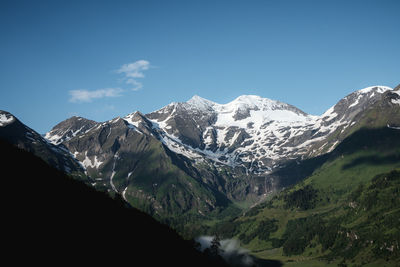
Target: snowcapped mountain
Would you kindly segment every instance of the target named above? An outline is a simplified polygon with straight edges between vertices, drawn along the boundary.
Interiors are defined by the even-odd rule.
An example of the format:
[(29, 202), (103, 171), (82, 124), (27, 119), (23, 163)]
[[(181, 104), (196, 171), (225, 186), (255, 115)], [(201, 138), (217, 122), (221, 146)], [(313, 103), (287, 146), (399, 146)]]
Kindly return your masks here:
[(308, 150), (306, 154), (308, 157), (315, 156), (331, 151), (346, 137), (357, 129), (364, 126), (369, 126), (360, 122), (361, 118), (366, 115), (366, 111), (371, 108), (384, 98), (389, 93), (394, 92), (390, 87), (382, 86), (372, 86), (354, 92), (340, 100), (337, 104), (330, 108), (316, 120), (315, 129), (316, 131), (313, 136), (312, 141), (308, 145)]
[[(154, 112), (147, 114), (136, 112), (101, 123), (90, 121), (83, 118), (74, 117), (56, 125), (45, 137), (54, 144), (65, 147), (84, 167), (94, 187), (121, 194), (126, 201), (154, 215), (167, 217), (171, 214), (194, 214), (205, 216), (214, 210), (222, 210), (233, 201), (256, 200), (281, 187), (290, 184), (290, 177), (285, 179), (283, 186), (277, 172), (287, 164), (320, 155), (332, 151), (342, 140), (361, 127), (400, 127), (399, 92), (383, 86), (374, 86), (359, 90), (345, 97), (323, 114), (319, 116), (310, 115), (289, 104), (253, 95), (243, 95), (226, 104), (219, 104), (195, 95), (188, 102), (172, 103)], [(6, 117), (1, 119), (5, 123), (10, 119)]]
[(32, 152), (53, 166), (78, 178), (100, 190), (120, 195), (130, 204), (176, 227), (185, 227), (187, 221), (214, 217), (226, 212), (241, 212), (234, 203), (255, 203), (263, 199), (271, 192), (292, 184), (304, 178), (301, 169), (298, 173), (295, 167), (316, 157), (332, 151), (345, 139), (363, 127), (400, 129), (400, 86), (393, 89), (383, 86), (373, 86), (350, 93), (320, 116), (310, 115), (289, 104), (253, 95), (243, 95), (226, 104), (221, 104), (196, 96), (183, 103), (172, 103), (154, 112), (143, 114), (137, 111), (105, 122), (97, 122), (79, 117), (72, 117), (58, 124), (43, 137), (22, 123), (10, 113), (0, 110), (0, 139)]
[(85, 133), (99, 123), (80, 117), (74, 116), (56, 125), (50, 132), (46, 133), (45, 138), (54, 144), (57, 145), (74, 137), (80, 134)]
[[(191, 211), (197, 214), (206, 214), (217, 206), (221, 206), (212, 192), (202, 181), (185, 166), (186, 162), (163, 145), (158, 138), (158, 133), (152, 122), (139, 112), (134, 112), (123, 118), (118, 117), (109, 121), (91, 125), (89, 130), (82, 131), (72, 138), (68, 138), (61, 142), (84, 167), (92, 185), (98, 189), (120, 194), (127, 202), (155, 216), (166, 218), (170, 216), (177, 217), (183, 213)], [(61, 123), (48, 133), (47, 137), (55, 143), (60, 143), (56, 135), (63, 139), (64, 133), (60, 128), (66, 124)], [(64, 129), (72, 129), (73, 133), (82, 126), (70, 125)], [(71, 122), (81, 123), (76, 117)]]
[[(273, 166), (272, 160), (277, 160), (284, 151), (290, 129), (297, 129), (311, 127), (314, 123), (315, 118), (292, 106), (281, 102), (250, 95), (244, 95), (227, 104), (218, 104), (197, 96), (184, 103), (173, 103), (157, 111), (146, 115), (163, 132), (162, 137), (164, 143), (172, 150), (178, 153), (185, 154), (190, 157), (196, 157), (188, 153), (193, 153), (201, 157), (205, 157), (232, 167), (242, 166), (252, 171), (264, 172)], [(298, 135), (301, 131), (294, 131), (294, 135)]]
[[(226, 104), (220, 104), (195, 96), (185, 103), (172, 103), (161, 109), (146, 115), (160, 130), (161, 140), (173, 151), (194, 159), (208, 158), (214, 161), (233, 167), (243, 166), (249, 171), (256, 174), (265, 174), (289, 160), (304, 157), (315, 156), (331, 150), (346, 136), (342, 134), (347, 128), (356, 124), (358, 115), (381, 98), (383, 93), (392, 88), (382, 86), (374, 86), (357, 91), (347, 96), (320, 116), (309, 115), (293, 106), (277, 101), (250, 95), (241, 96)], [(338, 130), (342, 131), (334, 138), (327, 138)]]
[[(161, 141), (171, 151), (194, 161), (195, 165), (202, 164), (206, 158), (215, 163), (224, 165), (234, 168), (244, 168), (247, 172), (257, 175), (265, 175), (279, 167), (287, 161), (315, 156), (331, 151), (342, 140), (348, 135), (357, 124), (364, 111), (380, 100), (385, 92), (395, 92), (391, 88), (383, 86), (372, 86), (354, 92), (345, 97), (323, 114), (319, 116), (310, 115), (291, 105), (281, 102), (253, 95), (243, 95), (226, 104), (219, 104), (200, 97), (196, 95), (186, 102), (178, 103), (174, 102), (154, 112), (144, 115), (139, 112), (134, 112), (122, 118), (131, 129), (143, 134), (155, 137)], [(83, 135), (99, 128), (103, 124), (77, 117), (73, 117), (55, 126), (45, 137), (54, 144), (60, 144), (74, 137)]]

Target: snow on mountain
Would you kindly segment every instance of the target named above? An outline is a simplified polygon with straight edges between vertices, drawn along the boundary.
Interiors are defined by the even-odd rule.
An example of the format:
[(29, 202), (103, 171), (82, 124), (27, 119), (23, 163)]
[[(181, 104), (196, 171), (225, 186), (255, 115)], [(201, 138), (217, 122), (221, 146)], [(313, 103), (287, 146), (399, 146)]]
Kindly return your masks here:
[(201, 97), (197, 95), (194, 95), (191, 99), (186, 102), (189, 106), (190, 107), (201, 110), (211, 110), (214, 106), (219, 105), (216, 103)]
[[(174, 152), (186, 155), (190, 158), (205, 157), (220, 163), (224, 163), (233, 167), (241, 165), (253, 171), (266, 171), (272, 167), (267, 161), (278, 160), (283, 149), (290, 153), (292, 149), (286, 139), (294, 138), (302, 133), (304, 128), (310, 128), (314, 123), (317, 117), (308, 115), (302, 111), (288, 104), (252, 95), (243, 95), (226, 104), (220, 104), (195, 96), (185, 103), (173, 103), (157, 111), (147, 115), (157, 127), (161, 129), (161, 140)], [(186, 128), (193, 122), (192, 131)], [(185, 131), (180, 130), (186, 127)]]
[(228, 104), (215, 106), (215, 109), (218, 114), (218, 118), (214, 126), (228, 127), (231, 126), (247, 129), (245, 128), (259, 128), (266, 123), (273, 121), (292, 123), (299, 122), (304, 122), (312, 120), (312, 118), (308, 116), (302, 111), (293, 109), (287, 104), (265, 98), (262, 98), (258, 96), (241, 96)]
[(357, 91), (354, 93), (353, 94), (357, 97), (349, 107), (350, 108), (355, 106), (359, 104), (360, 99), (362, 99), (367, 94), (370, 98), (375, 96), (375, 93), (380, 94), (381, 94), (388, 90), (391, 90), (391, 88), (383, 86), (371, 86), (373, 87), (368, 87)]
[(398, 91), (393, 91), (393, 93), (397, 94), (399, 97), (397, 99), (393, 99), (392, 98), (391, 103), (395, 104), (400, 105), (400, 90), (396, 90)]
[(141, 134), (152, 134), (152, 123), (141, 113), (137, 111), (131, 113), (121, 119), (128, 123), (128, 128), (132, 129)]
[(15, 118), (10, 113), (6, 113), (6, 112), (0, 110), (0, 127), (5, 126), (8, 124), (9, 124), (13, 122)]
[(83, 133), (88, 132), (92, 128), (97, 125), (97, 122), (86, 119), (81, 117), (74, 116), (60, 123), (53, 127), (51, 131), (50, 131), (45, 134), (45, 138), (50, 142), (57, 145), (74, 137)]
[[(385, 86), (372, 86), (354, 92), (345, 97), (320, 116), (310, 115), (291, 105), (278, 101), (254, 95), (243, 95), (226, 104), (220, 104), (195, 95), (186, 102), (174, 102), (154, 112), (144, 115), (139, 112), (134, 112), (122, 118), (115, 119), (122, 119), (129, 128), (143, 135), (150, 135), (156, 137), (173, 152), (180, 154), (192, 160), (196, 163), (201, 163), (206, 158), (218, 164), (224, 164), (233, 167), (241, 166), (256, 174), (265, 174), (289, 160), (318, 155), (332, 150), (346, 134), (348, 129), (357, 124), (357, 116), (381, 98), (382, 94), (391, 89)], [(50, 132), (46, 134), (46, 138), (55, 144), (59, 144), (76, 136), (81, 136), (85, 133), (105, 127), (103, 123), (98, 123), (78, 117), (73, 117), (53, 127)], [(93, 166), (94, 157), (91, 162), (86, 161), (84, 165)], [(400, 104), (399, 99), (393, 99), (392, 104)], [(327, 138), (334, 133), (335, 138)], [(6, 120), (1, 118), (0, 123)]]
[(381, 94), (385, 92), (385, 91), (392, 90), (392, 88), (385, 86), (381, 86), (382, 85), (378, 86), (373, 86), (358, 90), (358, 91), (355, 92), (358, 94), (364, 94), (372, 92), (376, 92)]
[[(372, 86), (354, 92), (344, 98), (320, 116), (309, 115), (293, 106), (285, 103), (253, 95), (243, 95), (226, 104), (219, 104), (195, 95), (185, 103), (172, 103), (162, 109), (146, 115), (159, 130), (161, 141), (173, 151), (194, 159), (205, 157), (217, 162), (229, 165), (233, 167), (242, 166), (255, 173), (265, 173), (277, 166), (284, 161), (297, 158), (310, 153), (311, 144), (322, 142), (331, 134), (339, 129), (343, 132), (347, 128), (355, 124), (354, 118), (369, 106), (378, 100), (382, 94), (392, 88), (381, 86)], [(320, 145), (314, 154), (323, 151), (323, 146), (330, 152), (340, 141), (337, 140), (330, 144)]]
[[(156, 197), (155, 191), (167, 175), (172, 181), (169, 190), (175, 190), (176, 176), (168, 174), (174, 169), (177, 175), (186, 181), (184, 187), (193, 195), (192, 183), (198, 181), (218, 190), (232, 199), (244, 199), (250, 194), (257, 196), (268, 193), (279, 185), (280, 176), (275, 176), (275, 171), (290, 162), (320, 155), (331, 151), (353, 131), (362, 126), (361, 121), (370, 119), (362, 115), (371, 113), (371, 106), (377, 110), (393, 111), (387, 126), (396, 129), (400, 126), (395, 108), (400, 97), (397, 91), (387, 92), (391, 88), (380, 86), (373, 86), (351, 93), (319, 116), (310, 115), (291, 105), (278, 101), (253, 95), (243, 95), (226, 104), (220, 104), (195, 95), (186, 102), (174, 102), (158, 110), (145, 115), (137, 111), (105, 122), (100, 123), (77, 117), (73, 117), (56, 125), (45, 137), (53, 142), (52, 149), (67, 149), (83, 167), (93, 186), (121, 193), (125, 199), (150, 199), (155, 210), (160, 213), (162, 204), (170, 203)], [(209, 195), (203, 199), (195, 197), (202, 203), (211, 203)], [(11, 118), (0, 115), (0, 123), (7, 123)], [(145, 194), (141, 189), (143, 184), (147, 184), (151, 190)]]
[(386, 127), (398, 129), (400, 125), (398, 117), (399, 91), (387, 92), (391, 89), (380, 85), (359, 90), (345, 97), (320, 116), (310, 115), (291, 105), (278, 101), (253, 95), (243, 95), (226, 104), (220, 104), (200, 97), (196, 95), (186, 102), (175, 102), (149, 114), (136, 112), (101, 123), (74, 116), (58, 124), (45, 135), (49, 143), (40, 135), (18, 123), (17, 119), (4, 112), (0, 113), (0, 137), (7, 137), (12, 143), (25, 147), (30, 151), (39, 152), (40, 156), (57, 168), (72, 173), (86, 173), (88, 181), (96, 188), (121, 193), (124, 199), (131, 203), (149, 203), (155, 212), (167, 216), (177, 207), (170, 203), (178, 203), (183, 205), (181, 211), (192, 210), (204, 214), (225, 202), (219, 203), (213, 192), (218, 191), (228, 199), (238, 201), (266, 195), (281, 185), (281, 177), (275, 171), (289, 163), (319, 155), (333, 150), (343, 139), (363, 125), (368, 125), (372, 114), (385, 114), (379, 121), (384, 121)]

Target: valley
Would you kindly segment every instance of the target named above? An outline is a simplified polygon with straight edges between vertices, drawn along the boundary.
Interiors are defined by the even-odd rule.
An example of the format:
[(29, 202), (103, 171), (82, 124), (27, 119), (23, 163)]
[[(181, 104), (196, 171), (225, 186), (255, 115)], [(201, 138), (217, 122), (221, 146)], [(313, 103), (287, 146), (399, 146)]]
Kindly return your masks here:
[(399, 219), (400, 123), (400, 87), (373, 86), (356, 91), (345, 97), (320, 116), (310, 115), (289, 104), (253, 95), (244, 95), (227, 104), (221, 104), (196, 96), (186, 102), (170, 104), (146, 115), (138, 111), (103, 122), (98, 122), (75, 116), (59, 123), (42, 136), (5, 111), (0, 111), (0, 139), (40, 157), (49, 165), (99, 191), (125, 202), (173, 228), (186, 239), (192, 239), (201, 235), (219, 235), (223, 238), (235, 238), (257, 258), (280, 262), (286, 266), (330, 266), (374, 266), (378, 264), (394, 267), (399, 258), (400, 223)]
[(220, 225), (220, 231), (229, 231), (228, 236), (236, 235), (252, 251), (259, 257), (280, 260), (289, 266), (296, 264), (307, 266), (317, 266), (322, 264), (360, 266), (376, 266), (382, 257), (386, 258), (384, 266), (396, 266), (395, 262), (398, 257), (396, 250), (399, 238), (398, 219), (399, 205), (398, 191), (400, 160), (398, 134), (395, 130), (385, 128), (357, 132), (344, 141), (354, 144), (358, 142), (357, 146), (340, 145), (324, 159), (325, 163), (315, 169), (312, 175), (300, 182), (274, 195), (271, 200), (255, 207), (234, 221)]

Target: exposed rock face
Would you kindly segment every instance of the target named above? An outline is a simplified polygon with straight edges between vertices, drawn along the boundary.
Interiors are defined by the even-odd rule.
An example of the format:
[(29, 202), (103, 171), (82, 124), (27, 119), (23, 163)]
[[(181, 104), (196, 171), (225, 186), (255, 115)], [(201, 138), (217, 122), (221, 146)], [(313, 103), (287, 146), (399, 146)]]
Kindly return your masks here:
[[(227, 199), (218, 202), (214, 194), (196, 174), (193, 170), (189, 170), (185, 165), (190, 164), (173, 153), (158, 139), (159, 134), (152, 123), (138, 111), (123, 118), (118, 118), (102, 123), (97, 123), (87, 131), (61, 142), (85, 168), (87, 174), (91, 179), (92, 185), (99, 189), (120, 193), (125, 200), (149, 213), (162, 218), (175, 217), (188, 212), (199, 214), (207, 214), (218, 206), (224, 206)], [(55, 127), (54, 132), (60, 130)]]
[(233, 167), (244, 167), (254, 174), (262, 175), (279, 167), (287, 161), (293, 159), (314, 156), (330, 151), (346, 136), (345, 130), (356, 124), (360, 115), (367, 109), (381, 99), (382, 95), (391, 88), (381, 86), (366, 88), (355, 92), (344, 98), (320, 116), (309, 115), (293, 106), (281, 102), (255, 96), (241, 96), (229, 103), (223, 105), (215, 103), (197, 96), (184, 103), (173, 103), (157, 111), (146, 115), (163, 133), (161, 137), (170, 149), (178, 153), (186, 154), (191, 157), (187, 151)]
[(186, 103), (173, 103), (162, 109), (146, 115), (150, 119), (162, 130), (166, 133), (165, 138), (175, 143), (175, 152), (179, 153), (178, 148), (188, 146), (196, 153), (233, 167), (249, 165), (255, 159), (259, 159), (251, 171), (266, 172), (271, 166), (263, 166), (266, 161), (261, 159), (268, 156), (277, 157), (275, 153), (279, 150), (277, 146), (280, 137), (284, 138), (289, 136), (288, 128), (293, 127), (300, 127), (312, 123), (313, 117), (290, 105), (256, 96), (242, 96), (227, 104), (221, 105), (195, 96)]
[[(52, 142), (66, 147), (85, 168), (94, 186), (120, 193), (129, 202), (151, 213), (166, 216), (173, 214), (195, 213), (202, 216), (219, 207), (224, 207), (232, 201), (257, 198), (274, 190), (281, 184), (275, 172), (287, 163), (323, 154), (332, 150), (347, 136), (364, 125), (371, 125), (371, 112), (382, 114), (377, 110), (385, 110), (384, 118), (380, 120), (396, 128), (399, 124), (399, 93), (387, 87), (377, 86), (363, 89), (348, 95), (320, 116), (309, 115), (293, 106), (281, 102), (255, 96), (242, 96), (227, 104), (220, 104), (195, 96), (185, 103), (172, 103), (157, 111), (144, 115), (139, 112), (135, 112), (123, 117), (100, 123), (74, 117), (55, 126), (46, 136)], [(285, 184), (290, 184), (289, 177)]]
[(45, 138), (57, 145), (74, 137), (78, 135), (86, 132), (97, 124), (97, 122), (80, 117), (74, 116), (60, 123), (53, 127), (53, 128), (50, 132), (46, 133)]
[(362, 122), (362, 118), (368, 113), (368, 111), (378, 105), (388, 94), (392, 94), (393, 90), (391, 88), (382, 86), (374, 86), (356, 91), (342, 99), (334, 106), (329, 109), (321, 116), (322, 120), (317, 125), (319, 128), (316, 134), (320, 134), (319, 138), (309, 146), (308, 152), (305, 154), (307, 157), (316, 156), (332, 150), (345, 138), (350, 134), (361, 127), (370, 126), (368, 123)]
[(89, 183), (98, 189), (120, 194), (128, 203), (170, 223), (174, 220), (185, 220), (215, 214), (236, 202), (246, 200), (254, 203), (276, 189), (293, 184), (298, 178), (295, 170), (299, 162), (331, 151), (345, 138), (362, 127), (388, 127), (400, 130), (400, 91), (381, 86), (364, 88), (348, 95), (320, 116), (309, 115), (293, 106), (277, 101), (250, 95), (242, 96), (227, 104), (220, 104), (195, 96), (185, 103), (172, 103), (161, 109), (146, 115), (136, 112), (101, 123), (74, 116), (58, 124), (43, 137), (22, 123), (10, 113), (0, 110), (0, 138), (36, 154), (56, 168), (72, 174), (77, 173)]

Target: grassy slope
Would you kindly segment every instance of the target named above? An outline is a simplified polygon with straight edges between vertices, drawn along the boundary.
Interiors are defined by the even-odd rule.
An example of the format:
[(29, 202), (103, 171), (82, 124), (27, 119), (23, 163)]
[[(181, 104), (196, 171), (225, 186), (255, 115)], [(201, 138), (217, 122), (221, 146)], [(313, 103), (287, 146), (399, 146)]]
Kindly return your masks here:
[[(384, 197), (386, 192), (398, 191), (399, 184), (395, 182), (388, 185), (385, 190), (368, 189), (376, 175), (387, 172), (400, 167), (400, 131), (386, 128), (378, 128), (358, 131), (345, 140), (331, 153), (326, 158), (324, 164), (316, 169), (308, 178), (276, 195), (273, 199), (251, 210), (231, 224), (222, 225), (220, 230), (227, 235), (236, 235), (257, 257), (281, 260), (287, 265), (321, 266), (321, 256), (325, 256), (324, 265), (331, 261), (333, 265), (338, 265), (344, 259), (350, 266), (369, 262), (379, 263), (381, 257), (376, 255), (371, 251), (373, 246), (357, 250), (352, 248), (351, 241), (352, 231), (364, 233), (362, 237), (365, 242), (368, 238), (368, 229), (375, 225), (381, 224), (386, 218), (381, 218), (376, 214), (397, 212), (400, 207), (397, 202), (387, 211), (384, 202), (380, 202), (372, 208), (368, 208), (362, 212), (348, 206), (361, 201), (360, 199), (352, 199), (358, 188), (362, 196), (366, 195), (378, 197)], [(304, 231), (304, 236), (314, 232), (307, 240), (305, 250), (298, 253), (284, 253), (281, 242), (285, 242), (285, 235), (292, 235), (296, 232)], [(318, 234), (318, 230), (306, 229), (309, 227), (317, 229), (321, 224), (325, 227), (321, 231), (326, 233), (338, 226), (338, 231), (332, 233), (335, 243), (331, 247), (323, 249)], [(292, 233), (288, 227), (288, 221), (297, 219), (297, 227)], [(273, 220), (277, 220), (271, 224), (277, 226), (268, 228), (261, 228), (262, 222)], [(314, 196), (310, 193), (311, 197), (307, 198), (304, 189), (311, 188), (318, 193)], [(302, 227), (300, 218), (312, 218), (313, 214), (316, 219), (307, 221)], [(270, 231), (269, 237), (262, 239), (260, 233)], [(350, 232), (350, 237), (344, 237), (336, 233), (340, 231), (344, 233)], [(392, 235), (398, 230), (389, 227), (387, 231), (393, 231)], [(393, 260), (389, 255), (381, 256), (386, 259)], [(353, 251), (352, 255), (347, 255), (344, 251)], [(296, 196), (293, 192), (300, 192), (300, 188), (302, 193)], [(339, 240), (344, 244), (336, 244)], [(359, 185), (366, 185), (360, 189)], [(297, 239), (302, 239), (301, 234)], [(392, 237), (386, 236), (388, 240)]]
[[(216, 220), (230, 216), (230, 212), (237, 216), (239, 210), (234, 203), (230, 202), (227, 198), (200, 181), (197, 180), (190, 176), (177, 166), (167, 154), (161, 143), (155, 141), (150, 143), (147, 153), (142, 155), (141, 160), (148, 164), (138, 165), (131, 177), (134, 182), (129, 184), (126, 196), (126, 198), (132, 205), (141, 209), (176, 229), (186, 238), (192, 238), (205, 231), (206, 225), (211, 223)], [(165, 208), (157, 210), (157, 206)], [(136, 192), (143, 192), (142, 196)]]

